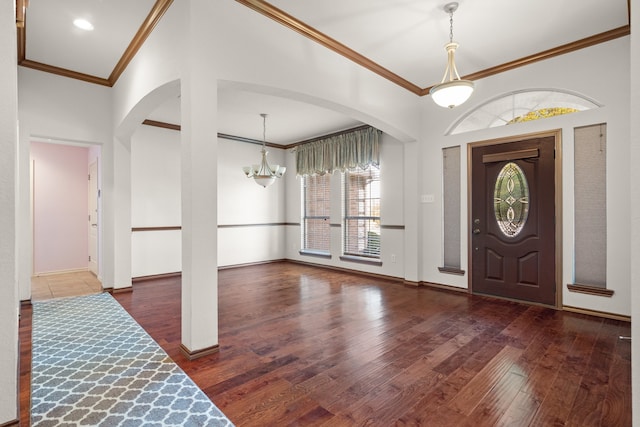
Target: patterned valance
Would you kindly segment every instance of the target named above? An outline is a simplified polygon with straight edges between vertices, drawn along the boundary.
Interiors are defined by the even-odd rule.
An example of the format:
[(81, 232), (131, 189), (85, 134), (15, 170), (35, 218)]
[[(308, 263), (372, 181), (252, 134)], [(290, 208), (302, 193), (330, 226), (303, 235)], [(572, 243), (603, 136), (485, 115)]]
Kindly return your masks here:
[(297, 147), (295, 152), (296, 156), (296, 172), (298, 176), (313, 175), (322, 175), (326, 173), (332, 173), (336, 170), (340, 171), (351, 170), (356, 168), (367, 169), (370, 165), (379, 166), (379, 140), (382, 132), (372, 127), (368, 127), (314, 141)]

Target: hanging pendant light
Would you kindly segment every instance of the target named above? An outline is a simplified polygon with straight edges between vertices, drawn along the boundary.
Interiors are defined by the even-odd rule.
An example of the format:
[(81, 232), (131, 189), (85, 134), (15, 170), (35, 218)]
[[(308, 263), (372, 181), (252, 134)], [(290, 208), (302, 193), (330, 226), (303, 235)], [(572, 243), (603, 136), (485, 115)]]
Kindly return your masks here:
[(447, 53), (447, 66), (443, 77), (441, 83), (433, 86), (429, 92), (434, 102), (443, 107), (453, 108), (466, 102), (471, 95), (474, 89), (474, 83), (469, 80), (461, 80), (455, 64), (455, 52), (459, 45), (453, 41), (453, 13), (458, 9), (458, 2), (449, 3), (444, 6), (444, 11), (448, 13), (450, 17), (450, 41), (445, 46)]
[(267, 114), (263, 113), (259, 115), (263, 118), (263, 143), (261, 153), (262, 155), (261, 164), (243, 167), (243, 171), (248, 178), (253, 178), (256, 183), (266, 188), (274, 182), (276, 178), (281, 178), (284, 174), (286, 170), (286, 167), (278, 165), (270, 166), (267, 161), (266, 140), (266, 120)]

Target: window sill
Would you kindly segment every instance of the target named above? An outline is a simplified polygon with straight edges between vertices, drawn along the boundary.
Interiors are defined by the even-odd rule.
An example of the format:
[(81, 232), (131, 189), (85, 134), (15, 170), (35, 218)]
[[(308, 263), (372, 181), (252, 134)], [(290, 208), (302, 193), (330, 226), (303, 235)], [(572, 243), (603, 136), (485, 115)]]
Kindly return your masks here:
[(382, 266), (382, 261), (379, 260), (379, 259), (363, 257), (348, 255), (343, 255), (339, 257), (341, 261), (353, 262), (356, 263), (372, 265), (377, 266)]
[(310, 256), (320, 258), (331, 259), (332, 257), (331, 253), (318, 251), (305, 250), (301, 250), (300, 249), (299, 254), (305, 256)]
[(581, 293), (598, 296), (611, 297), (615, 292), (612, 290), (600, 287), (578, 284), (567, 284), (568, 291), (574, 292)]
[(465, 271), (464, 270), (452, 267), (438, 267), (439, 272), (447, 274), (459, 275), (461, 276), (465, 275)]

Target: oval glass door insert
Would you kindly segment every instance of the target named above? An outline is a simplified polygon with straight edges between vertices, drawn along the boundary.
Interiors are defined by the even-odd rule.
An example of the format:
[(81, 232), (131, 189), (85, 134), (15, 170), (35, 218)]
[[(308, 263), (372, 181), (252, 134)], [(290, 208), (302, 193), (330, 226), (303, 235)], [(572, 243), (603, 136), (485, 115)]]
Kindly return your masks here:
[(498, 175), (496, 180), (494, 194), (494, 207), (495, 217), (500, 229), (505, 236), (510, 237), (515, 237), (521, 232), (526, 223), (528, 217), (529, 203), (529, 191), (526, 177), (522, 169), (515, 162), (508, 162), (502, 169)]

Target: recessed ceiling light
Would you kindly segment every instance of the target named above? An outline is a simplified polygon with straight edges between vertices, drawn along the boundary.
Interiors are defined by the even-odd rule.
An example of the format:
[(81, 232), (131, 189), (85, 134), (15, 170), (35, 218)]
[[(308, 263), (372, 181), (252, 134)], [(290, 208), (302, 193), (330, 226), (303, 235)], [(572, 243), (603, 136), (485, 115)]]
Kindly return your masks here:
[(80, 18), (73, 20), (73, 24), (78, 28), (87, 31), (92, 31), (94, 28), (92, 24), (88, 20)]

